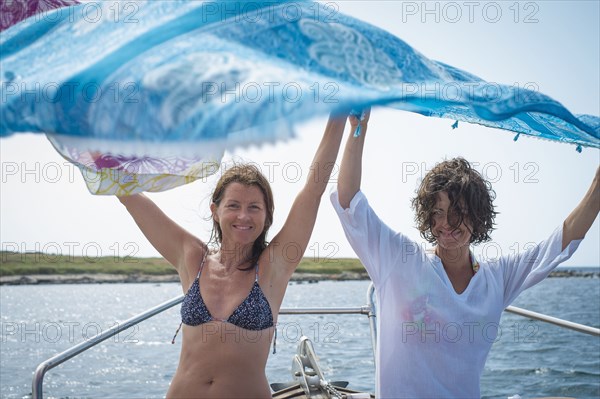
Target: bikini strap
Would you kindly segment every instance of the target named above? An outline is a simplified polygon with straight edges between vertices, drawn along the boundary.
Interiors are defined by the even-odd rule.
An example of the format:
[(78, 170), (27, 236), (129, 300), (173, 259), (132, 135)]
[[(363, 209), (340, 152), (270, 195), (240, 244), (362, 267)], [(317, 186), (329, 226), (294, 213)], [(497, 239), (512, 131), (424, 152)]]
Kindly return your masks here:
[(258, 278), (259, 266), (258, 261), (255, 266), (255, 282), (259, 283), (258, 282)]
[(204, 266), (205, 262), (208, 252), (208, 246), (205, 250), (205, 254), (201, 263), (200, 268), (197, 274), (196, 279), (198, 279), (199, 278)]
[(171, 342), (171, 344), (175, 344), (175, 341), (178, 334), (181, 329), (183, 322), (180, 322), (180, 324), (175, 333)]

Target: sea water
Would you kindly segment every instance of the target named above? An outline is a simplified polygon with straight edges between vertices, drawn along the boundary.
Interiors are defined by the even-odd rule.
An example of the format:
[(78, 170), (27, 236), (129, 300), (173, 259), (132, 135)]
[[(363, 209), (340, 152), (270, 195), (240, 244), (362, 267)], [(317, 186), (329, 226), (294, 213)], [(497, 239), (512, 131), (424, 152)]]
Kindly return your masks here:
[[(83, 284), (77, 285), (5, 286), (0, 287), (1, 340), (0, 359), (0, 398), (21, 398), (30, 396), (32, 374), (38, 364), (54, 355), (147, 309), (181, 294), (179, 284)], [(600, 338), (565, 329), (505, 312), (481, 381), (483, 397), (506, 398), (519, 393), (522, 397), (562, 396), (600, 398)], [(173, 346), (171, 339), (180, 321), (178, 306), (114, 337), (48, 372), (44, 381), (45, 397), (157, 398), (164, 397), (178, 362), (181, 338)], [(292, 359), (301, 336), (307, 336), (312, 340), (326, 378), (330, 380), (347, 380), (352, 389), (374, 391), (374, 362), (368, 321), (365, 315), (280, 315), (278, 325), (277, 354), (268, 356), (267, 375), (270, 382), (285, 382), (292, 379), (290, 371)], [(595, 327), (600, 327), (600, 278), (550, 278), (522, 294), (513, 305)], [(367, 281), (352, 281), (344, 282), (325, 281), (317, 283), (290, 284), (282, 307), (358, 307), (366, 304)]]

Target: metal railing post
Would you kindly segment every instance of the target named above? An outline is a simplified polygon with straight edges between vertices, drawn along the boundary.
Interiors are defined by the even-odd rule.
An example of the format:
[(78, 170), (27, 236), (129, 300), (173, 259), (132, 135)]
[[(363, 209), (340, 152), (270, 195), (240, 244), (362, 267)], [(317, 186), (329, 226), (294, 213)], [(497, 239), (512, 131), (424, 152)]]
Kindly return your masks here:
[(367, 301), (370, 311), (368, 315), (371, 334), (371, 339), (373, 355), (374, 363), (376, 360), (377, 335), (377, 325), (376, 320), (377, 316), (375, 302), (374, 298), (375, 296), (375, 288), (373, 283), (371, 282), (368, 288), (367, 293)]

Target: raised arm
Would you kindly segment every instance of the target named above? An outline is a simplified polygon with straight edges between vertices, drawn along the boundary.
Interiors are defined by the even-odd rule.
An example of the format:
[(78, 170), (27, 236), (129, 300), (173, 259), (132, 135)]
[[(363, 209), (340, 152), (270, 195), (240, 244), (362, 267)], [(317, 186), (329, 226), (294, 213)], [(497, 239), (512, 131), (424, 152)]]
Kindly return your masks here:
[(142, 193), (130, 196), (118, 197), (121, 202), (126, 208), (144, 235), (158, 252), (179, 271), (184, 264), (186, 251), (188, 249), (197, 248), (199, 249), (204, 247), (201, 241), (188, 232), (177, 224), (165, 214), (162, 211), (152, 200)]
[[(296, 197), (285, 223), (280, 232), (274, 237), (269, 246), (269, 256), (274, 256), (273, 261), (276, 265), (276, 273), (283, 271), (280, 275), (284, 280), (289, 278), (297, 266), (308, 244), (315, 223), (320, 202), (334, 167), (343, 134), (347, 116), (331, 114), (324, 133), (309, 170), (308, 177), (304, 186)], [(291, 256), (283, 251), (290, 243), (301, 250), (300, 256)]]
[[(344, 152), (337, 185), (340, 204), (343, 208), (348, 208), (352, 199), (360, 189), (362, 172), (362, 157), (368, 121), (370, 116), (370, 109), (365, 114), (364, 118), (360, 121), (355, 116), (350, 116), (351, 133), (347, 141)], [(355, 138), (353, 133), (360, 122), (361, 128), (361, 134)]]
[(593, 182), (585, 195), (578, 205), (564, 221), (563, 228), (562, 249), (564, 250), (572, 240), (583, 239), (587, 232), (594, 222), (600, 210), (600, 166), (596, 171)]

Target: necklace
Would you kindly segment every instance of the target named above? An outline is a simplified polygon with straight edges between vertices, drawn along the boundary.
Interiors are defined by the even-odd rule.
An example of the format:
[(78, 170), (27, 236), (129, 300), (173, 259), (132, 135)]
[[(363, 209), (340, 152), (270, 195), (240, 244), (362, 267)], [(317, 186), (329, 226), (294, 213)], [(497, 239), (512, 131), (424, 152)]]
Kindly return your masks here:
[(470, 260), (473, 272), (473, 274), (476, 274), (479, 270), (480, 266), (478, 261), (477, 261), (473, 255), (473, 254), (470, 250), (469, 257), (470, 255)]

